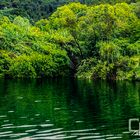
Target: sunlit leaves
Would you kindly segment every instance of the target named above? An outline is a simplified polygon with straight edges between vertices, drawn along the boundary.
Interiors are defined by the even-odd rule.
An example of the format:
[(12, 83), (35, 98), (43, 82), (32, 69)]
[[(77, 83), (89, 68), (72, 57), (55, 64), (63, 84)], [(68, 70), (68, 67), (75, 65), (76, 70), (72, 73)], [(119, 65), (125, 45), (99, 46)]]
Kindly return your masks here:
[[(60, 7), (47, 19), (42, 19), (35, 23), (35, 25), (31, 25), (28, 19), (19, 16), (15, 17), (13, 21), (6, 17), (0, 18), (0, 48), (2, 52), (1, 66), (0, 70), (4, 72), (5, 70), (4, 65), (8, 64), (8, 68), (6, 69), (6, 73), (13, 77), (27, 77), (34, 78), (47, 76), (52, 77), (68, 74), (67, 72), (70, 67), (70, 62), (77, 70), (77, 77), (83, 77), (103, 79), (116, 79), (120, 80), (129, 79), (139, 79), (140, 65), (140, 44), (139, 40), (140, 34), (140, 20), (136, 13), (135, 4), (132, 5), (124, 3), (119, 3), (114, 5), (108, 4), (104, 4), (89, 6), (78, 3), (72, 3)], [(6, 55), (2, 54), (6, 51)]]
[[(20, 17), (16, 17), (13, 22), (9, 21), (8, 18), (5, 18), (1, 19), (0, 36), (0, 44), (1, 49), (7, 50), (1, 52), (0, 72), (4, 74), (7, 74), (12, 77), (21, 78), (28, 78), (47, 77), (45, 76), (51, 77), (63, 75), (65, 75), (69, 65), (69, 59), (67, 56), (66, 52), (59, 47), (59, 44), (54, 44), (57, 42), (52, 42), (51, 39), (52, 38), (50, 34), (40, 28), (41, 24), (39, 27), (33, 26), (31, 25), (27, 19)], [(5, 52), (9, 52), (7, 53), (5, 55)]]
[(99, 50), (100, 54), (101, 60), (106, 61), (109, 63), (113, 63), (118, 60), (121, 54), (120, 53), (120, 49), (122, 48), (120, 48), (115, 44), (112, 42), (106, 43), (108, 42), (100, 42), (98, 45), (98, 47), (101, 49)]

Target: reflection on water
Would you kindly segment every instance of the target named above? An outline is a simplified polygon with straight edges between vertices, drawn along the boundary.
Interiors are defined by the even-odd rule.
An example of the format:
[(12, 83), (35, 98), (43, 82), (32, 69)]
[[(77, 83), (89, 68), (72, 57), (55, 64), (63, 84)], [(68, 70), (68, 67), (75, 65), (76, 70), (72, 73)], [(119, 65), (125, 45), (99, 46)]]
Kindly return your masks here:
[(65, 139), (78, 140), (84, 140), (93, 139), (100, 140), (111, 139), (109, 140), (119, 139), (128, 140), (133, 138), (128, 131), (128, 122), (129, 118), (140, 118), (140, 83), (120, 82), (116, 83), (112, 83), (101, 81), (90, 81), (71, 79), (64, 79), (34, 80), (30, 81), (26, 80), (25, 81), (15, 80), (7, 80), (1, 79), (0, 82), (0, 139), (19, 139), (40, 140), (44, 139), (53, 140), (57, 139), (61, 140)]

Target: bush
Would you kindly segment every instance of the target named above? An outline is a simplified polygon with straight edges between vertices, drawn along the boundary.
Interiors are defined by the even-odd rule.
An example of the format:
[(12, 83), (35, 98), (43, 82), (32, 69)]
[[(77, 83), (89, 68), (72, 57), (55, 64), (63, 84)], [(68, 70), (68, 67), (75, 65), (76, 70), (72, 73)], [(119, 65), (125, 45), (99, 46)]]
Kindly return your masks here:
[(35, 78), (37, 75), (34, 68), (33, 68), (30, 57), (26, 56), (27, 55), (23, 55), (19, 57), (13, 60), (15, 61), (12, 62), (12, 66), (10, 68), (9, 72), (10, 76), (14, 77), (15, 78)]
[(11, 65), (12, 59), (14, 56), (14, 54), (6, 51), (0, 50), (0, 74), (7, 74), (8, 71)]

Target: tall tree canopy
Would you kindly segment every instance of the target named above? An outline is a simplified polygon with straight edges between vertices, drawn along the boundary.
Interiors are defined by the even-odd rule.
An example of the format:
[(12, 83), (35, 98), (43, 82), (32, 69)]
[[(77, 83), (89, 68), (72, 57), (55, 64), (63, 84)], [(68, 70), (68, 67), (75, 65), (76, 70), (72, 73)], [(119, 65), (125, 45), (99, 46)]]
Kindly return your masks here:
[(112, 4), (119, 3), (123, 2), (130, 3), (138, 2), (140, 0), (23, 0), (1, 0), (0, 3), (0, 9), (5, 11), (7, 11), (3, 13), (6, 15), (10, 14), (13, 18), (13, 16), (17, 16), (20, 15), (29, 19), (33, 22), (34, 21), (36, 21), (40, 19), (48, 17), (51, 14), (60, 6), (66, 4), (73, 2), (80, 2), (84, 4), (89, 4), (87, 5), (95, 4), (108, 3)]
[[(140, 21), (138, 8), (139, 4), (137, 3), (130, 4), (124, 3), (109, 4), (89, 5), (78, 3), (71, 3), (57, 8), (57, 10), (50, 15), (46, 20), (46, 18), (39, 20), (32, 25), (28, 19), (20, 16), (16, 16), (13, 18), (7, 17), (2, 13), (7, 13), (7, 10), (0, 14), (0, 55), (1, 59), (0, 64), (0, 70), (2, 75), (7, 75), (13, 77), (44, 77), (46, 76), (53, 77), (65, 75), (69, 75), (70, 69), (75, 70), (77, 77), (82, 78), (107, 79), (115, 79), (122, 80), (127, 79), (136, 80), (140, 80)], [(81, 1), (85, 3), (87, 1)]]

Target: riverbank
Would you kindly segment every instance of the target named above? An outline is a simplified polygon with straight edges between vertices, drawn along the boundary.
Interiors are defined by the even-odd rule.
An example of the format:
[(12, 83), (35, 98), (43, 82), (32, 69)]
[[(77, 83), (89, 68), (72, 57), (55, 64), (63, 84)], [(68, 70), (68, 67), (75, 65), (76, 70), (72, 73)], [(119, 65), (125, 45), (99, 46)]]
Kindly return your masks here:
[(118, 3), (113, 5), (109, 4), (103, 4), (90, 6), (78, 3), (71, 3), (60, 7), (47, 19), (42, 19), (36, 22), (34, 25), (30, 23), (28, 19), (23, 17), (17, 16), (13, 18), (4, 17), (1, 12), (0, 21), (0, 72), (2, 75), (6, 75), (13, 78), (32, 78), (55, 77), (69, 76), (71, 68), (77, 77), (82, 78), (100, 79), (107, 80), (105, 79), (118, 80), (140, 80), (140, 20), (137, 9), (139, 3), (128, 4), (126, 3)]

